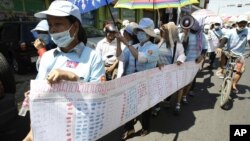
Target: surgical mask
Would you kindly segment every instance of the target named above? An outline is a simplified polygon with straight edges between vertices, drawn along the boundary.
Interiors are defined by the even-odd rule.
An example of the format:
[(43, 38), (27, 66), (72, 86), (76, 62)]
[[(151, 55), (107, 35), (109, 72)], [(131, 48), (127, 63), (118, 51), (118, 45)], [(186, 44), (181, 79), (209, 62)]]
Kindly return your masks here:
[(208, 31), (208, 29), (204, 29), (204, 33), (207, 34), (208, 34), (209, 29)]
[(242, 31), (246, 28), (245, 27), (241, 28), (239, 27), (235, 28), (237, 29), (237, 31), (241, 32)]
[(50, 33), (51, 38), (54, 43), (59, 47), (66, 47), (73, 41), (75, 37), (74, 36), (72, 37), (70, 36), (70, 32), (69, 32), (72, 26), (71, 24), (71, 26), (68, 30), (58, 33)]
[(49, 34), (38, 34), (38, 38), (42, 41), (47, 45), (48, 45), (50, 41), (50, 37)]
[(137, 36), (138, 39), (140, 43), (141, 43), (147, 40), (148, 38), (147, 34), (146, 33), (142, 31), (138, 31)]

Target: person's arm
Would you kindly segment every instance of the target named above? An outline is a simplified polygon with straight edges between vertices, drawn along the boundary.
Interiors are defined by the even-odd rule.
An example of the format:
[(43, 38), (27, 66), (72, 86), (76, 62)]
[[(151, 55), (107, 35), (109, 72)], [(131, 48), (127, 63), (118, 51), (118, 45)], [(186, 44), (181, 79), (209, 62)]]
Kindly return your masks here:
[(138, 54), (139, 54), (137, 49), (135, 48), (131, 45), (127, 45), (128, 48), (135, 59), (138, 60)]
[(228, 41), (228, 39), (224, 37), (223, 37), (218, 44), (218, 45), (215, 52), (216, 54), (221, 55), (222, 49)]
[(119, 57), (120, 56), (122, 52), (121, 45), (121, 40), (119, 39), (124, 38), (119, 34), (116, 35), (117, 39), (117, 44), (116, 57)]
[(138, 60), (138, 52), (136, 48), (135, 48), (131, 45), (129, 45), (129, 44), (126, 40), (125, 38), (119, 37), (120, 41), (124, 43), (125, 47), (126, 45), (127, 47), (136, 60)]
[(177, 63), (176, 61), (177, 65), (179, 65), (185, 62), (186, 58), (184, 51), (184, 49), (182, 45), (183, 44), (177, 43), (176, 48), (177, 46), (176, 51)]

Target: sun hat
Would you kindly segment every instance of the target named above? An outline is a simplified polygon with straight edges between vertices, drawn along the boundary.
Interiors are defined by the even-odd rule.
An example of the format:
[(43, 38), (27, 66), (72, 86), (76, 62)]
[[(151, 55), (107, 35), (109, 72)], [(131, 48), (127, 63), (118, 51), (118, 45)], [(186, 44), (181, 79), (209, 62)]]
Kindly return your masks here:
[(238, 15), (237, 22), (237, 23), (242, 22), (246, 22), (247, 23), (248, 22), (247, 17), (246, 15), (240, 15), (239, 17)]
[(35, 28), (31, 30), (31, 32), (38, 31), (48, 31), (49, 29), (48, 23), (47, 20), (41, 20), (36, 26)]
[(150, 18), (142, 18), (139, 23), (138, 27), (134, 29), (134, 32), (137, 32), (139, 28), (141, 30), (142, 30), (147, 34), (152, 37), (156, 37), (156, 35), (154, 31), (154, 26), (155, 28), (154, 23)]
[(35, 17), (40, 18), (46, 18), (47, 16), (48, 15), (62, 17), (69, 16), (71, 15), (75, 17), (81, 22), (82, 22), (81, 15), (78, 7), (72, 3), (68, 1), (65, 1), (59, 0), (57, 1), (53, 1), (50, 5), (48, 9), (49, 10), (42, 11), (34, 14)]
[(138, 27), (138, 24), (134, 22), (130, 22), (125, 28), (124, 30), (130, 34), (131, 35), (135, 34), (133, 33), (135, 32), (133, 32), (136, 27)]

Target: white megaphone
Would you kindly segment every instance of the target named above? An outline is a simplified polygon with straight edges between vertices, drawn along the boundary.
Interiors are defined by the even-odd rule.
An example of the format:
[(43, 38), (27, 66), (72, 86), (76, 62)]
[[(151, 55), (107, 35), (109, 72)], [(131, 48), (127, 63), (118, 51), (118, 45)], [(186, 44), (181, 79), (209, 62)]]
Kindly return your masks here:
[(187, 15), (183, 16), (180, 20), (180, 26), (184, 29), (191, 29), (197, 31), (200, 29), (199, 23), (198, 22), (193, 16), (189, 15)]

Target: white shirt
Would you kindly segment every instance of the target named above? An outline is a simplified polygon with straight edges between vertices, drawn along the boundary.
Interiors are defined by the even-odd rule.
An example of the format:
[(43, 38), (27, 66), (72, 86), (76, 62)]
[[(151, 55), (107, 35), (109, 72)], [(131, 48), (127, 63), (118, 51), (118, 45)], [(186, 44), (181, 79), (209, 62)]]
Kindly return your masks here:
[(103, 61), (104, 61), (105, 65), (111, 65), (115, 62), (116, 58), (117, 41), (115, 38), (110, 44), (107, 40), (105, 36), (105, 38), (98, 42), (96, 48), (97, 53), (101, 55), (99, 56), (101, 56)]

